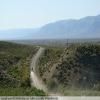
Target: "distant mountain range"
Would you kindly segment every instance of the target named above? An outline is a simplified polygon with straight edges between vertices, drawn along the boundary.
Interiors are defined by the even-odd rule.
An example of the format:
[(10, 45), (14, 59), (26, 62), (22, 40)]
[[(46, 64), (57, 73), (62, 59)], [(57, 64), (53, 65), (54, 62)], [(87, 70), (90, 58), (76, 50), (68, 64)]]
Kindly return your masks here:
[(100, 15), (96, 16), (90, 16), (77, 20), (72, 19), (68, 20), (62, 20), (52, 23), (47, 24), (41, 27), (42, 28), (32, 29), (28, 29), (12, 30), (4, 31), (0, 31), (0, 35), (2, 34), (2, 37), (0, 36), (0, 39), (27, 39), (55, 39), (56, 37), (56, 39), (60, 38), (58, 39), (67, 38), (100, 38)]

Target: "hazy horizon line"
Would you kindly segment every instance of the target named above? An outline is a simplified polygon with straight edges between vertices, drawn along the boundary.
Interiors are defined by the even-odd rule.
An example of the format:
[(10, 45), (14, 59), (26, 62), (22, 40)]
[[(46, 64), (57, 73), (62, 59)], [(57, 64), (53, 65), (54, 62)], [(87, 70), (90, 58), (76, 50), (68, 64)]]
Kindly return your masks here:
[(89, 17), (93, 17), (100, 16), (100, 14), (95, 15), (89, 16), (89, 15), (79, 18), (74, 18), (62, 19), (57, 20), (46, 23), (38, 27), (28, 27), (16, 28), (12, 28), (4, 29), (0, 29), (0, 31), (7, 31), (12, 30), (16, 30), (29, 29), (38, 29), (44, 26), (49, 24), (54, 23), (61, 21), (63, 21), (67, 20), (65, 21), (70, 20), (79, 20)]

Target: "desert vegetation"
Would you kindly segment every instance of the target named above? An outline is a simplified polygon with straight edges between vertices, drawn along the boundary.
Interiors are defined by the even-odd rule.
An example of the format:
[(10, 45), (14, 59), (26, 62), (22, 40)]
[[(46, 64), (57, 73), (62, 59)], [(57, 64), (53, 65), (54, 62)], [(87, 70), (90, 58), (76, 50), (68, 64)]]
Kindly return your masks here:
[[(44, 54), (41, 58), (39, 64), (39, 71), (40, 75), (45, 83), (46, 83), (51, 90), (56, 91), (54, 92), (61, 91), (63, 94), (68, 95), (83, 95), (81, 94), (88, 95), (100, 95), (100, 46), (99, 44), (83, 43), (82, 44), (76, 43), (78, 44), (73, 44), (63, 48), (48, 48), (46, 49)], [(74, 92), (77, 91), (78, 93)], [(67, 91), (70, 90), (69, 92)]]
[(31, 88), (30, 83), (30, 64), (32, 56), (37, 52), (38, 48), (39, 47), (36, 47), (28, 45), (24, 45), (12, 43), (6, 42), (0, 42), (0, 95), (2, 96), (6, 95), (4, 96), (11, 96), (9, 95), (13, 96), (20, 95), (20, 96), (27, 95), (25, 96), (32, 95), (45, 95), (45, 93), (41, 90), (37, 90), (37, 89), (33, 87), (34, 88)]
[[(73, 43), (63, 47), (54, 47), (44, 46), (45, 49), (43, 53), (40, 57), (37, 66), (37, 74), (43, 81), (47, 87), (49, 91), (50, 92), (55, 93), (59, 93), (63, 95), (83, 95), (96, 96), (100, 95), (100, 47), (99, 43)], [(7, 95), (10, 96), (37, 96), (43, 96), (47, 94), (42, 91), (30, 86), (30, 63), (33, 55), (36, 54), (37, 50), (39, 50), (39, 47), (34, 46), (30, 45), (25, 45), (12, 43), (6, 42), (0, 42), (0, 95), (3, 96)]]

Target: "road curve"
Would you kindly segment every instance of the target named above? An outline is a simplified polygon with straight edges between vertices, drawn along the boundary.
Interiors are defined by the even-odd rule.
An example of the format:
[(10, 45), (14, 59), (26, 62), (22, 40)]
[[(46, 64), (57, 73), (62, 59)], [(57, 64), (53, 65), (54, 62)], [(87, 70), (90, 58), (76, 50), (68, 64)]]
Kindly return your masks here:
[(30, 74), (31, 86), (37, 87), (35, 88), (39, 89), (44, 90), (46, 93), (47, 89), (45, 85), (39, 77), (38, 77), (36, 69), (39, 59), (43, 53), (45, 49), (42, 47), (40, 47), (36, 54), (34, 55), (36, 56), (33, 56), (30, 68), (31, 72), (30, 70)]

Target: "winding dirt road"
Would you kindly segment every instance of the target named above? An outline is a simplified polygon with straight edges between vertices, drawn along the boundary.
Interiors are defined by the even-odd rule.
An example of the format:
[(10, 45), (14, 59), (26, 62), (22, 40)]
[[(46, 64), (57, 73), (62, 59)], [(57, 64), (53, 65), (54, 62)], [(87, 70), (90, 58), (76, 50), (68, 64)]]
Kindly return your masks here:
[(39, 59), (43, 53), (45, 49), (42, 47), (40, 47), (36, 54), (34, 55), (36, 56), (33, 56), (30, 68), (31, 68), (30, 77), (31, 82), (31, 86), (33, 86), (37, 88), (37, 89), (41, 89), (42, 90), (47, 91), (47, 89), (45, 85), (39, 77), (38, 77), (36, 69), (38, 61), (39, 61)]

